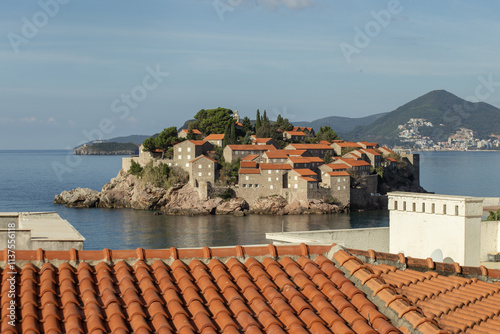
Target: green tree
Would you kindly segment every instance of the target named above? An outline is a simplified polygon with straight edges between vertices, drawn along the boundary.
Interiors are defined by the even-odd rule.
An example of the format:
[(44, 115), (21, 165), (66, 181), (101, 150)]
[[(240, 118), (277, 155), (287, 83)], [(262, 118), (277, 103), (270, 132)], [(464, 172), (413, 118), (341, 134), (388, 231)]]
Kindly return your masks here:
[(133, 160), (131, 160), (131, 165), (128, 172), (132, 175), (141, 175), (143, 169), (140, 164), (136, 162)]
[(224, 144), (222, 145), (226, 146), (232, 144), (231, 141), (231, 126), (229, 125), (225, 128), (224, 135), (224, 141), (223, 139)]
[(323, 159), (324, 164), (330, 164), (333, 160), (332, 156), (330, 152), (326, 152)]
[(253, 130), (253, 129), (250, 119), (246, 116), (245, 116), (242, 121), (243, 130), (245, 133), (252, 132)]
[(266, 110), (265, 109), (262, 117), (261, 122), (265, 122), (269, 123), (270, 122), (267, 116)]
[(177, 136), (177, 131), (176, 127), (170, 127), (164, 129), (155, 140), (156, 144), (156, 147), (165, 151), (170, 147), (177, 143), (179, 140)]
[(213, 133), (217, 134), (224, 133), (225, 129), (234, 121), (233, 116), (233, 111), (229, 109), (219, 107), (215, 109), (203, 109), (198, 112), (195, 116), (195, 121), (191, 123), (193, 124), (193, 128), (197, 129), (206, 135), (212, 134)]
[(325, 140), (331, 142), (339, 138), (337, 135), (330, 126), (322, 126), (316, 134), (316, 138), (318, 141)]
[(196, 138), (194, 132), (192, 128), (191, 127), (188, 131), (188, 133), (186, 139), (189, 140), (194, 140)]
[(234, 122), (232, 122), (230, 128), (230, 143), (232, 144), (236, 144), (236, 127)]
[(489, 211), (489, 216), (485, 219), (488, 221), (496, 221), (500, 220), (500, 209), (495, 212), (496, 211)]
[(261, 126), (261, 118), (259, 109), (257, 109), (256, 118), (255, 129), (255, 131), (256, 133)]
[(143, 146), (143, 151), (152, 152), (157, 148), (156, 145), (156, 141), (154, 137), (150, 137), (145, 140), (144, 139)]

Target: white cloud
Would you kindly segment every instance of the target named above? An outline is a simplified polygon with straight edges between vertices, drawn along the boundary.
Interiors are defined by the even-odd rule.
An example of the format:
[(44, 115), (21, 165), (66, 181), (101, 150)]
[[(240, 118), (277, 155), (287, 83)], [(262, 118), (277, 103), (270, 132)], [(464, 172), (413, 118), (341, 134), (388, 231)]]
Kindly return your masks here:
[(37, 121), (36, 117), (32, 116), (30, 117), (24, 117), (18, 120), (21, 122), (24, 123), (32, 123), (37, 122)]

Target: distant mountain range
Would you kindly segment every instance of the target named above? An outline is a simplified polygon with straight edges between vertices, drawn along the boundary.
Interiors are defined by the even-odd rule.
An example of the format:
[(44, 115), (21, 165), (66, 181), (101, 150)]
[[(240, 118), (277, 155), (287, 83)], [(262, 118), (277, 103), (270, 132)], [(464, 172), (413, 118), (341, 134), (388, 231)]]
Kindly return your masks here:
[(466, 128), (474, 131), (474, 137), (482, 139), (486, 138), (493, 134), (500, 134), (500, 109), (484, 102), (472, 103), (458, 97), (444, 90), (435, 90), (415, 99), (375, 120), (373, 123), (356, 127), (342, 137), (348, 140), (357, 141), (361, 140), (372, 141), (388, 145), (395, 145), (400, 144), (399, 134), (401, 130), (398, 126), (407, 124), (410, 119), (424, 119), (433, 126), (422, 127), (418, 130), (420, 135), (431, 138), (434, 142), (447, 140), (450, 135), (454, 134), (461, 128)]
[(307, 127), (311, 127), (317, 132), (321, 127), (326, 125), (331, 127), (334, 131), (340, 134), (348, 133), (349, 132), (358, 126), (368, 125), (372, 123), (387, 114), (385, 113), (381, 113), (359, 118), (355, 118), (336, 116), (331, 116), (319, 119), (309, 122), (293, 122), (293, 126)]
[[(472, 103), (460, 98), (444, 90), (435, 90), (413, 100), (390, 112), (376, 114), (360, 118), (355, 118), (331, 116), (308, 122), (301, 121), (292, 123), (296, 126), (313, 127), (316, 132), (324, 125), (328, 125), (344, 139), (355, 141), (366, 140), (392, 146), (402, 144), (399, 137), (400, 125), (406, 125), (410, 119), (423, 119), (427, 122), (432, 123), (432, 127), (422, 127), (418, 129), (419, 133), (435, 141), (446, 141), (448, 137), (461, 128), (473, 129), (475, 138), (486, 138), (493, 134), (500, 134), (500, 109), (484, 102)], [(133, 143), (139, 145), (150, 136), (144, 135), (131, 135), (131, 136), (111, 138), (102, 142)], [(187, 120), (179, 129), (186, 128), (191, 120)]]

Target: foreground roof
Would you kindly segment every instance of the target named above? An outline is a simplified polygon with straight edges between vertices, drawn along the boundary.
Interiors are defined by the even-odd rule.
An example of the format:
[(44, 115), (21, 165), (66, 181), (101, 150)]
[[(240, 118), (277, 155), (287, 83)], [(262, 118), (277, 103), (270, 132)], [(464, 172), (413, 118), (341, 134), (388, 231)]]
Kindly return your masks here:
[[(306, 333), (461, 333), (499, 333), (500, 287), (497, 281), (500, 271), (466, 267), (410, 258), (399, 255), (351, 250), (336, 245), (299, 245), (203, 248), (191, 249), (137, 250), (67, 251), (16, 251), (16, 266), (9, 268), (7, 251), (0, 253), (2, 266), (1, 295), (2, 313), (1, 332), (106, 333)], [(15, 276), (16, 328), (8, 324), (10, 277)]]

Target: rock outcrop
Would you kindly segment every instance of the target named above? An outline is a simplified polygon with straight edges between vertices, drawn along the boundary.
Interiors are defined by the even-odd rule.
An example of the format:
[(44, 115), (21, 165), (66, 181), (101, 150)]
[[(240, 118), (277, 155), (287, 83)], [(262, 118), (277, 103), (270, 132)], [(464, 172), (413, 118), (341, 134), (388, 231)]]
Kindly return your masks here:
[(64, 191), (59, 195), (55, 196), (54, 203), (73, 207), (126, 208), (145, 210), (159, 210), (166, 215), (208, 215), (213, 214), (242, 216), (248, 213), (276, 215), (297, 214), (317, 214), (341, 212), (345, 209), (318, 200), (288, 203), (282, 196), (272, 196), (258, 199), (251, 205), (243, 198), (232, 198), (225, 200), (219, 197), (203, 200), (197, 189), (188, 184), (177, 185), (167, 190), (153, 185), (141, 179), (122, 170), (118, 175), (105, 185), (100, 192), (86, 188), (79, 188), (69, 191)]
[(69, 191), (63, 191), (60, 195), (56, 195), (54, 199), (54, 204), (65, 204), (69, 207), (76, 207), (85, 208), (96, 207), (99, 202), (100, 198), (99, 192), (88, 188), (79, 188)]

